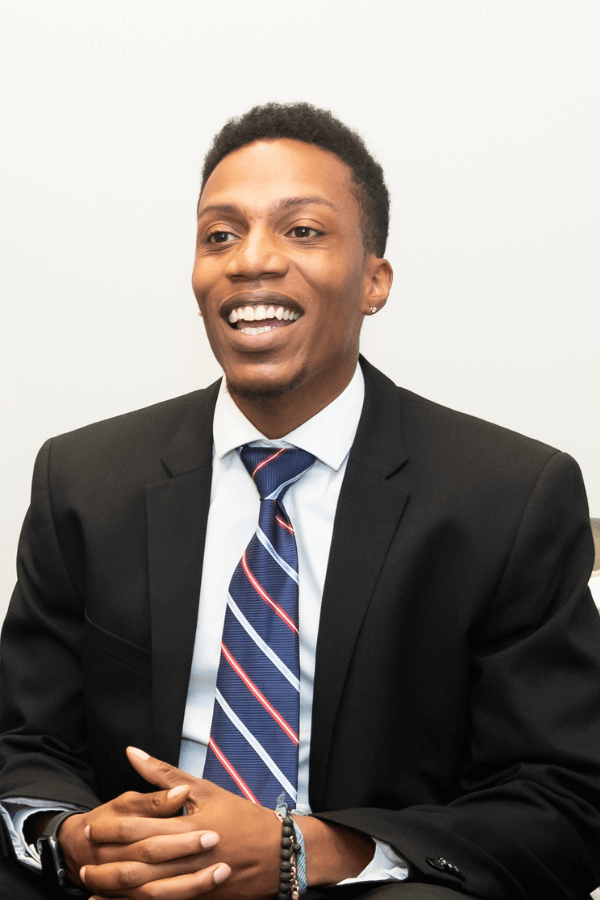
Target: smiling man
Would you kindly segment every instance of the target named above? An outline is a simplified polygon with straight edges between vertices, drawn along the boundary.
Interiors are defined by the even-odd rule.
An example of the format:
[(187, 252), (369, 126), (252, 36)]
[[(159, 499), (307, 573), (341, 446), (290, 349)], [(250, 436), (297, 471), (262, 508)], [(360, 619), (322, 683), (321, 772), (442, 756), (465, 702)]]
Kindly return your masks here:
[(352, 379), (358, 360), (360, 330), (365, 316), (384, 306), (393, 276), (388, 262), (366, 248), (361, 212), (351, 168), (332, 152), (296, 139), (256, 141), (228, 154), (211, 173), (203, 189), (198, 211), (198, 238), (192, 283), (212, 349), (224, 370), (229, 393), (246, 416), (268, 437), (279, 438), (310, 418), (339, 396)]
[(381, 170), (357, 135), (327, 113), (305, 104), (268, 104), (226, 124), (205, 159), (192, 284), (212, 349), (224, 372), (222, 384), (53, 439), (40, 451), (19, 552), (19, 581), (3, 631), (0, 721), (0, 810), (5, 827), (0, 898), (26, 900), (75, 895), (136, 899), (320, 897), (342, 895), (434, 900), (465, 894), (479, 898), (582, 899), (600, 882), (600, 625), (587, 586), (594, 553), (578, 466), (560, 451), (425, 400), (394, 385), (358, 355), (361, 326), (385, 305), (393, 276), (385, 255), (389, 200)]

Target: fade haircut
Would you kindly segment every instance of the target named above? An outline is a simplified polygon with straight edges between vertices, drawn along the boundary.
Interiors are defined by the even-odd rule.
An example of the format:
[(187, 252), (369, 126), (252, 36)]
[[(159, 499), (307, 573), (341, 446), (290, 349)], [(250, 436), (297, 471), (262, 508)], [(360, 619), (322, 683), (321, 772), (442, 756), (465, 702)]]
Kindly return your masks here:
[(210, 175), (225, 156), (242, 147), (259, 140), (291, 139), (314, 145), (337, 155), (351, 170), (355, 196), (359, 205), (365, 251), (383, 257), (387, 241), (389, 225), (389, 197), (382, 168), (368, 151), (360, 135), (335, 118), (330, 111), (317, 108), (307, 102), (285, 104), (271, 103), (254, 107), (242, 116), (230, 119), (216, 135), (204, 161), (202, 175), (201, 194)]

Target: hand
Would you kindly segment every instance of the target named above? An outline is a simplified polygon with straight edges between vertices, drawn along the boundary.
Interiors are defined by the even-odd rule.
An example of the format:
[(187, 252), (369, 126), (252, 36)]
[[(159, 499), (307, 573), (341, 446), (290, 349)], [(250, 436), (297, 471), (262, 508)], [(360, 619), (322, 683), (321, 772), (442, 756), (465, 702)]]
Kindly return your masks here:
[[(94, 859), (81, 872), (84, 885), (96, 895), (131, 899), (190, 900), (222, 885), (217, 897), (233, 896), (237, 898), (275, 895), (277, 891), (281, 825), (273, 811), (249, 802), (205, 780), (199, 779), (130, 747), (128, 758), (143, 777), (166, 790), (149, 796), (170, 798), (175, 791), (178, 804), (185, 803), (188, 816), (172, 818), (161, 809), (156, 818), (139, 817), (99, 816), (89, 825), (87, 840), (94, 849)], [(190, 848), (190, 835), (202, 836), (205, 850), (199, 854), (197, 844)], [(219, 835), (218, 849), (206, 848), (206, 838)], [(221, 884), (231, 874), (231, 887)], [(144, 847), (151, 856), (141, 855)]]
[[(188, 791), (185, 803), (188, 814), (181, 822), (194, 823), (200, 833), (205, 829), (220, 834), (218, 850), (203, 855), (202, 866), (220, 859), (229, 865), (232, 874), (217, 890), (218, 899), (269, 897), (277, 892), (281, 824), (273, 811), (247, 801), (203, 779), (198, 779), (137, 749), (128, 748), (129, 760), (141, 776), (154, 785), (166, 789), (187, 785)], [(357, 876), (373, 858), (374, 846), (371, 838), (341, 826), (328, 824), (309, 815), (299, 819), (305, 841), (308, 885), (335, 884), (345, 878)], [(108, 841), (116, 840), (114, 831), (104, 831), (101, 836)], [(187, 900), (189, 894), (169, 894), (175, 900)], [(158, 833), (163, 821), (155, 823)], [(96, 827), (94, 836), (101, 834)]]
[[(225, 861), (231, 873), (226, 884), (221, 884), (216, 897), (252, 898), (273, 896), (277, 893), (281, 825), (273, 811), (252, 803), (203, 779), (199, 779), (133, 748), (128, 748), (128, 757), (133, 766), (147, 781), (166, 790), (185, 786), (187, 791), (185, 802), (187, 817), (169, 821), (169, 826), (185, 824), (187, 829), (219, 834), (219, 847), (204, 854), (200, 862), (201, 867), (216, 864), (218, 860)], [(163, 881), (157, 896), (171, 900), (187, 900), (198, 895), (186, 893), (183, 885), (178, 885), (176, 876), (168, 883)], [(161, 841), (167, 836), (164, 832), (164, 820), (156, 820), (154, 834), (162, 849), (179, 856), (179, 848), (176, 843), (168, 847)], [(110, 842), (117, 840), (114, 831), (94, 828), (94, 837)], [(95, 875), (102, 878), (104, 873), (96, 870)]]
[[(106, 847), (108, 854), (114, 854), (114, 848), (124, 842), (125, 854), (120, 859), (129, 860), (138, 843), (151, 840), (153, 852), (162, 862), (154, 867), (156, 881), (150, 881), (151, 869), (136, 863), (119, 863), (117, 856), (109, 856), (106, 863), (84, 868), (85, 885), (97, 895), (131, 899), (191, 900), (211, 890), (215, 900), (226, 900), (274, 896), (277, 890), (281, 825), (273, 811), (247, 801), (203, 779), (199, 779), (133, 748), (128, 748), (128, 757), (135, 769), (149, 782), (168, 791), (182, 789), (188, 816), (150, 820), (128, 819), (126, 828), (113, 818), (99, 819), (90, 826), (89, 837), (97, 848)], [(370, 838), (339, 826), (330, 825), (312, 817), (302, 817), (301, 822), (307, 853), (307, 872), (309, 884), (334, 884), (346, 877), (358, 875), (373, 856), (373, 843)], [(219, 846), (196, 856), (186, 855), (189, 832), (219, 836)], [(190, 865), (194, 865), (201, 870), (190, 876)], [(211, 867), (212, 881), (204, 877), (208, 870), (204, 867)]]
[[(99, 866), (113, 876), (105, 879), (111, 897), (136, 898), (159, 896), (167, 898), (170, 894), (157, 894), (154, 887), (146, 894), (140, 886), (150, 883), (160, 885), (159, 878), (178, 876), (179, 897), (196, 897), (229, 876), (229, 866), (199, 862), (199, 856), (218, 844), (219, 836), (213, 832), (198, 833), (191, 824), (186, 826), (186, 817), (178, 816), (189, 790), (185, 784), (172, 789), (148, 794), (129, 792), (87, 813), (70, 816), (60, 827), (59, 837), (69, 879), (80, 886), (87, 866)], [(119, 837), (111, 844), (95, 840), (92, 832), (94, 828), (113, 830)], [(161, 843), (154, 840), (157, 822), (161, 822), (160, 831), (168, 835)], [(168, 864), (175, 856), (179, 858), (177, 872)], [(95, 890), (94, 885), (87, 883), (88, 889)], [(176, 849), (169, 847), (169, 841), (176, 845)], [(174, 838), (169, 839), (169, 833), (175, 833)]]

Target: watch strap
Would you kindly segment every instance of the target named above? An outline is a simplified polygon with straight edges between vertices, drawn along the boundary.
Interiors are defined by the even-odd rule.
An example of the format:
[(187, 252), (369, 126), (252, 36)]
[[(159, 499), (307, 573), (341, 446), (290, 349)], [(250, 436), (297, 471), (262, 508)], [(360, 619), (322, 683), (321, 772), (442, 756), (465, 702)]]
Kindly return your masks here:
[(87, 811), (83, 809), (61, 811), (48, 821), (36, 843), (37, 849), (41, 859), (43, 876), (53, 887), (57, 888), (69, 896), (78, 897), (89, 897), (89, 892), (69, 881), (67, 875), (63, 857), (58, 838), (58, 831), (63, 822), (69, 817)]

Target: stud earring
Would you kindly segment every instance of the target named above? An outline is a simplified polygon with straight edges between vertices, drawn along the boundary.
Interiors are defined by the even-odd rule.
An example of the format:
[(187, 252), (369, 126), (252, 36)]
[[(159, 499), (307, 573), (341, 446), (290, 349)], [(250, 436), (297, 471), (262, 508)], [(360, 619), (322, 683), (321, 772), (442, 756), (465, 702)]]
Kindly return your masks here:
[(378, 308), (376, 307), (370, 307), (370, 310), (371, 314), (375, 314), (378, 310)]

